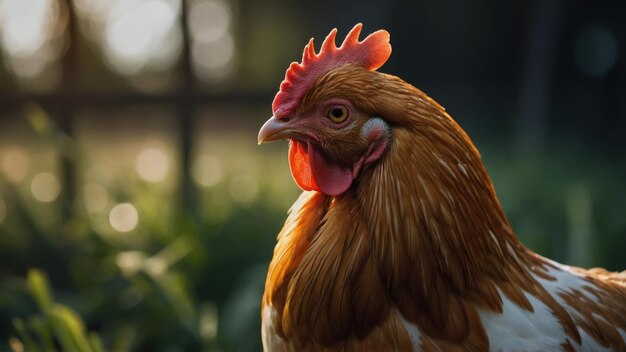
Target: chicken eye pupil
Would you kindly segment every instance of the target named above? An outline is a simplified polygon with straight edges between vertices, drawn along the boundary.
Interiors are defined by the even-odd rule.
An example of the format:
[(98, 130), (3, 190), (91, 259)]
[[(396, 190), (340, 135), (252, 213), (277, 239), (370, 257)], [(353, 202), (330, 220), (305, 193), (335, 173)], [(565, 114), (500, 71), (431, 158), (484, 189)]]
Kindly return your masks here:
[(327, 110), (326, 115), (329, 119), (335, 123), (340, 123), (344, 121), (348, 118), (349, 113), (346, 107), (341, 105), (334, 105), (336, 106), (332, 106)]
[(334, 106), (329, 109), (327, 113), (327, 117), (331, 120), (336, 123), (340, 123), (346, 120), (348, 116), (348, 110), (343, 106)]
[(341, 108), (333, 108), (331, 111), (332, 116), (335, 118), (339, 118), (343, 117), (344, 113), (344, 110)]

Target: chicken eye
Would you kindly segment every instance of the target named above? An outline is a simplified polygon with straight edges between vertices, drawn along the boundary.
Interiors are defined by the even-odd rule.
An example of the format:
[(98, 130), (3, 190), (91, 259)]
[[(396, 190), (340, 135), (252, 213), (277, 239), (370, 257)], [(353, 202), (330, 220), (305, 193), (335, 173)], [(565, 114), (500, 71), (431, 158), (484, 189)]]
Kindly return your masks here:
[(347, 108), (343, 106), (337, 105), (329, 108), (327, 115), (330, 120), (336, 123), (340, 123), (346, 120), (349, 114)]

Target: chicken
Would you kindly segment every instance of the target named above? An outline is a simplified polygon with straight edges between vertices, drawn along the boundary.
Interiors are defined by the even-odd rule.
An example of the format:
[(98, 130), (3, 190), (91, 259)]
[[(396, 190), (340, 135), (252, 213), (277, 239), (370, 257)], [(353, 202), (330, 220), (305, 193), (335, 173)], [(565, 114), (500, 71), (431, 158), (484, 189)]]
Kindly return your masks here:
[(273, 115), (259, 131), (258, 143), (289, 139), (289, 165), (295, 181), (304, 191), (292, 207), (277, 242), (267, 276), (262, 304), (262, 336), (266, 351), (596, 351), (626, 351), (626, 275), (598, 269), (585, 270), (556, 263), (530, 251), (516, 237), (500, 205), (479, 154), (465, 132), (434, 100), (400, 78), (376, 71), (391, 55), (388, 32), (380, 30), (359, 41), (361, 23), (352, 28), (340, 48), (335, 45), (336, 29), (331, 31), (316, 54), (313, 39), (306, 45), (301, 63), (291, 63), (272, 105)]

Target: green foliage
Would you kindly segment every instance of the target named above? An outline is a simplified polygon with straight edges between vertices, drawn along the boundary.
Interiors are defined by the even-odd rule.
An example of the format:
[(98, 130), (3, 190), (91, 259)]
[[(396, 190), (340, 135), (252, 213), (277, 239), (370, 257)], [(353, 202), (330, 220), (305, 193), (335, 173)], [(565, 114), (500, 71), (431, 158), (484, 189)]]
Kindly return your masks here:
[(61, 304), (55, 303), (52, 294), (47, 277), (39, 270), (32, 269), (28, 271), (27, 286), (40, 311), (35, 315), (26, 319), (26, 322), (20, 318), (13, 318), (13, 326), (19, 337), (10, 337), (10, 348), (16, 352), (25, 350), (35, 352), (54, 351), (58, 350), (72, 352), (104, 352), (104, 346), (98, 334), (86, 331), (85, 325), (79, 314), (69, 307)]
[[(108, 179), (86, 171), (107, 162), (89, 153), (89, 144), (68, 138), (40, 108), (33, 106), (26, 109), (27, 122), (36, 134), (35, 140), (53, 152), (52, 157), (72, 163), (76, 173), (76, 198), (72, 203), (63, 192), (52, 203), (35, 200), (31, 184), (37, 172), (50, 171), (62, 180), (56, 164), (37, 159), (38, 149), (27, 150), (34, 169), (20, 182), (11, 181), (0, 171), (0, 199), (6, 207), (6, 215), (0, 223), (0, 350), (117, 351), (205, 351), (222, 350), (255, 351), (260, 350), (260, 301), (265, 273), (275, 239), (289, 204), (297, 195), (298, 189), (290, 182), (283, 151), (256, 158), (250, 148), (257, 148), (252, 136), (243, 148), (233, 148), (232, 140), (241, 140), (242, 136), (217, 134), (208, 147), (213, 158), (220, 160), (221, 178), (210, 187), (197, 187), (198, 208), (189, 213), (189, 205), (181, 203), (177, 186), (178, 169), (173, 170), (165, 181), (158, 183), (147, 182), (125, 166), (111, 153), (117, 174)], [(132, 203), (140, 217), (137, 226), (128, 232), (118, 232), (111, 225), (112, 208), (119, 203)], [(96, 194), (104, 192), (107, 205), (95, 210), (89, 203), (95, 188)], [(44, 268), (54, 288), (54, 297), (46, 276), (32, 267)], [(261, 165), (281, 165), (270, 172), (261, 172)], [(176, 166), (179, 160), (172, 158), (171, 164)], [(0, 145), (0, 159), (5, 154)]]

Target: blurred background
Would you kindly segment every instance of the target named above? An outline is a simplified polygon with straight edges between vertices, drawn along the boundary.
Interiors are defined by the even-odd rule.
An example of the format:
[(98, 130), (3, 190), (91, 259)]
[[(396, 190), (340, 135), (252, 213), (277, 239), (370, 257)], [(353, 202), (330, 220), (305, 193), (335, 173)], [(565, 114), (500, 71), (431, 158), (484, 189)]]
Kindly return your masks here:
[(355, 23), (364, 22), (364, 34), (383, 27), (390, 31), (394, 54), (381, 70), (402, 77), (440, 102), (470, 135), (480, 151), (507, 214), (522, 242), (537, 252), (568, 264), (626, 270), (626, 4), (622, 1), (543, 0), (525, 1), (380, 1), (312, 2), (225, 0), (0, 0), (0, 351), (74, 350), (85, 351), (260, 351), (260, 297), (275, 238), (291, 203), (300, 194), (288, 171), (286, 143), (256, 146), (256, 132), (271, 113), (271, 102), (289, 62), (300, 59), (303, 46), (311, 36), (319, 43), (334, 26), (342, 38)]

